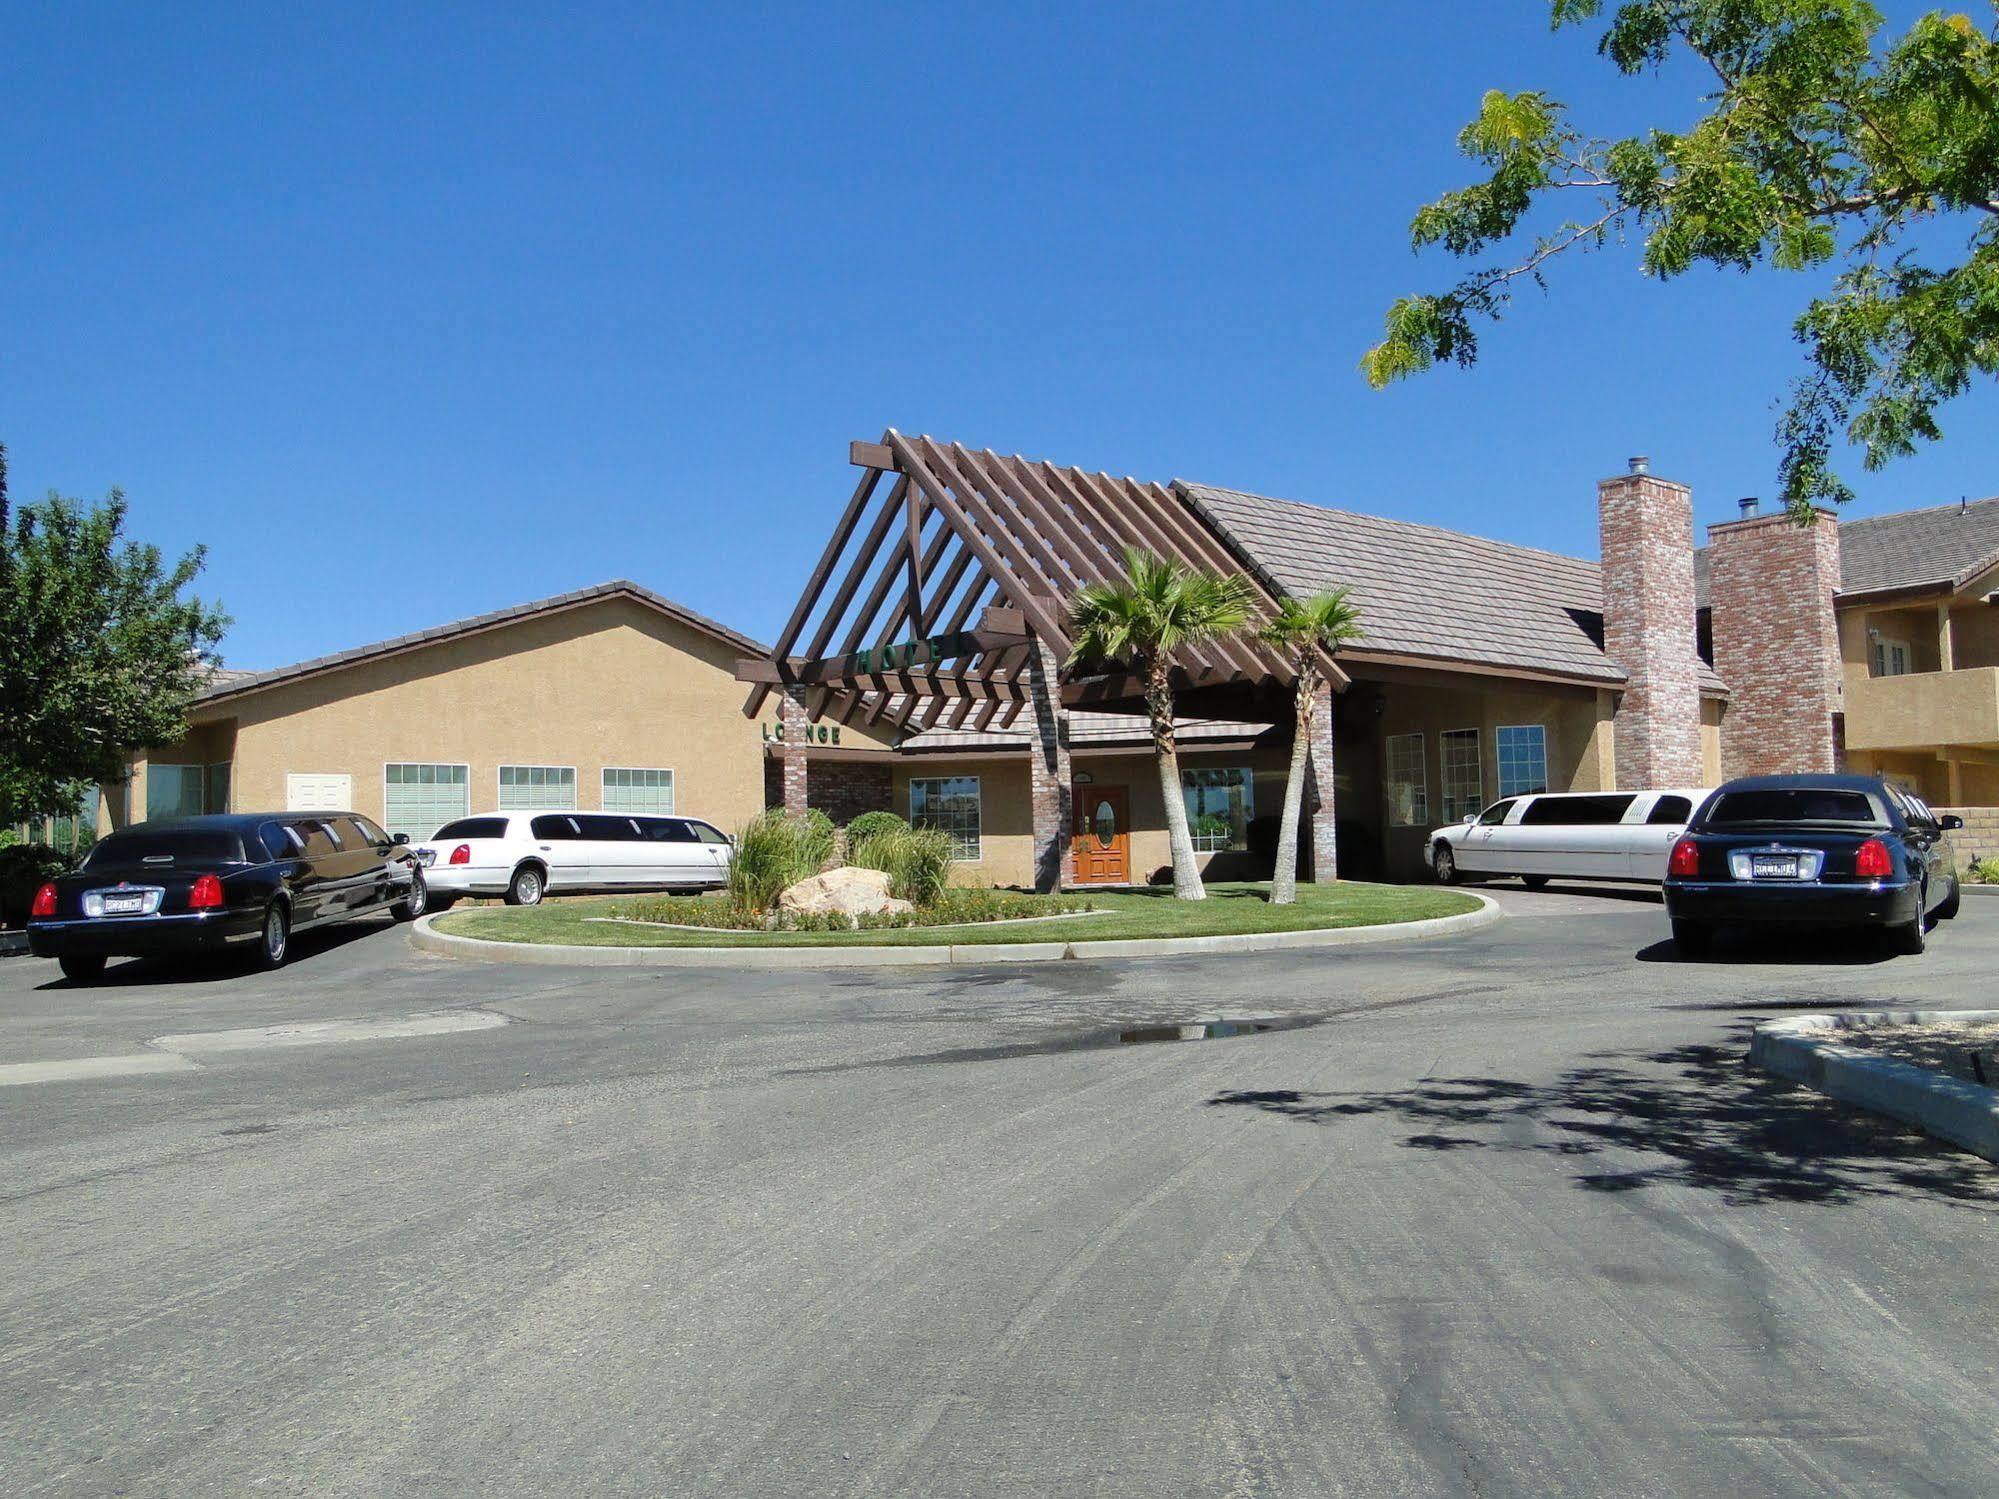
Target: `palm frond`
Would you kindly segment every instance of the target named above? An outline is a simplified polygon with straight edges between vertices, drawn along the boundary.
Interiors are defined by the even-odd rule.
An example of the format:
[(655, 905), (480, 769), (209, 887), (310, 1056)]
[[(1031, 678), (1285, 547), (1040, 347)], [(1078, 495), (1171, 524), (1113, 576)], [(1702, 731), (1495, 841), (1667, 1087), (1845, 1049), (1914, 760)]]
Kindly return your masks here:
[(1267, 643), (1292, 651), (1306, 650), (1316, 646), (1331, 650), (1364, 637), (1359, 606), (1351, 601), (1349, 587), (1341, 586), (1319, 592), (1304, 599), (1286, 598), (1277, 614), (1259, 633)]
[(1246, 578), (1205, 572), (1134, 546), (1124, 550), (1125, 579), (1081, 588), (1070, 604), (1069, 618), (1074, 634), (1069, 663), (1124, 661), (1133, 665), (1168, 654), (1192, 642), (1236, 633), (1246, 627), (1254, 594)]

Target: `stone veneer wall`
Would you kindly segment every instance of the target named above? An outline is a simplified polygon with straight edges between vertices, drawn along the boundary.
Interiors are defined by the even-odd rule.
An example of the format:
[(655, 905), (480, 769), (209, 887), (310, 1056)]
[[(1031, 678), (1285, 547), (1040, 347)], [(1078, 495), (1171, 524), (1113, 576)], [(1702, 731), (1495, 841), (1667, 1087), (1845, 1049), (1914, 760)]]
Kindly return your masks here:
[[(841, 827), (865, 811), (893, 811), (893, 768), (887, 763), (857, 762), (822, 758), (810, 761), (807, 782), (806, 806), (823, 812)], [(767, 807), (785, 806), (785, 759), (779, 755), (769, 755), (765, 761), (765, 803)]]
[(1727, 776), (1834, 771), (1837, 765), (1835, 715), (1840, 711), (1842, 672), (1833, 601), (1840, 579), (1837, 520), (1823, 511), (1812, 526), (1800, 526), (1785, 513), (1710, 526), (1710, 601), (1715, 668), (1731, 691), (1722, 726), (1723, 773)]
[(1999, 858), (1999, 807), (1936, 807), (1939, 813), (1954, 813), (1964, 819), (1965, 827), (1950, 835), (1960, 869), (1977, 859)]
[(1605, 654), (1628, 675), (1613, 723), (1615, 777), (1623, 790), (1703, 784), (1691, 494), (1688, 487), (1636, 471), (1599, 482), (1599, 506)]

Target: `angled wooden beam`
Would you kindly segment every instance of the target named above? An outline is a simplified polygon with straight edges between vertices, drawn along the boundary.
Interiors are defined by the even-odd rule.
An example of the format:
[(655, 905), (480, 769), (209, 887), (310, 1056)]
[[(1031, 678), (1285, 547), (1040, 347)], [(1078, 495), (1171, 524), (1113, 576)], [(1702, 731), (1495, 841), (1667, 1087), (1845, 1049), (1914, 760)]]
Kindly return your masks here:
[(895, 466), (893, 454), (887, 446), (881, 443), (857, 440), (850, 442), (850, 464), (879, 472), (893, 470)]
[[(978, 482), (978, 468), (972, 454), (957, 444), (941, 445), (926, 437), (918, 441), (925, 456), (961, 502), (967, 514), (983, 524), (986, 534), (1004, 547), (1010, 545), (1016, 554), (1016, 565), (1027, 579), (1038, 583), (1039, 594), (1065, 598), (1073, 589), (1048, 539), (1042, 535), (1031, 513), (1016, 499), (1009, 517), (1003, 497), (996, 497)], [(1060, 619), (1060, 611), (1051, 611), (1053, 617)]]
[[(792, 650), (829, 575), (844, 550), (880, 479), (879, 470), (871, 470), (860, 479), (834, 530), (833, 534), (802, 591), (773, 649), (774, 656), (781, 659)], [(768, 691), (761, 685), (750, 694), (745, 706), (745, 716), (754, 717), (761, 708)]]

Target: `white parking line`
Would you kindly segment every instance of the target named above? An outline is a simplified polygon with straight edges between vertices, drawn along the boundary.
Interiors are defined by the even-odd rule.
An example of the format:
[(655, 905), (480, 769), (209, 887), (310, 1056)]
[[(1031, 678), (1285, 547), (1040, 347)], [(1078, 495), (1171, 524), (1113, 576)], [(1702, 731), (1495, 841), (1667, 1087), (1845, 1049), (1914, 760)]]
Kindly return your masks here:
[(395, 1039), (485, 1030), (509, 1024), (507, 1016), (475, 1010), (419, 1014), (392, 1020), (307, 1022), (209, 1032), (162, 1035), (147, 1043), (167, 1053), (224, 1052)]
[(149, 1052), (136, 1054), (8, 1064), (0, 1065), (0, 1087), (55, 1082), (109, 1078), (146, 1074), (198, 1070), (198, 1064), (187, 1057), (171, 1053)]

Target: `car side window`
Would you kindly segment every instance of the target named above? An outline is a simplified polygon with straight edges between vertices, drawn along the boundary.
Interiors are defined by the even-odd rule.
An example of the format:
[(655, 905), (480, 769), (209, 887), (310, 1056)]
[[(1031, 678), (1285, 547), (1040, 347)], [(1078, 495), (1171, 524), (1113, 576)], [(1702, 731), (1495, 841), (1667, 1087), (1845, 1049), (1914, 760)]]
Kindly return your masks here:
[(374, 846), (383, 846), (392, 843), (389, 835), (370, 820), (357, 814), (350, 818), (343, 819), (343, 823), (351, 823), (363, 843)]
[(304, 848), (303, 839), (292, 829), (283, 823), (264, 823), (260, 829), (260, 836), (267, 853), (272, 860), (288, 860), (299, 856)]
[(289, 829), (302, 843), (301, 856), (311, 858), (327, 856), (337, 851), (338, 845), (327, 824), (318, 820), (302, 820), (288, 825)]
[(640, 836), (632, 820), (628, 817), (584, 814), (574, 818), (583, 838), (596, 841), (630, 842), (639, 841)]
[(683, 819), (656, 817), (646, 819), (642, 825), (645, 838), (651, 842), (680, 843), (697, 841), (690, 824)]
[(1684, 825), (1690, 820), (1692, 809), (1691, 799), (1684, 796), (1669, 795), (1658, 797), (1646, 819), (1647, 825)]
[(1504, 822), (1516, 803), (1516, 799), (1507, 799), (1494, 804), (1481, 813), (1478, 819), (1478, 826), (1494, 826)]
[(582, 836), (573, 818), (566, 815), (543, 815), (535, 817), (530, 825), (533, 837), (539, 840), (550, 841), (575, 840)]
[(698, 822), (688, 823), (702, 843), (727, 846), (730, 841), (727, 835), (711, 825)]
[(1528, 806), (1521, 819), (1523, 825), (1544, 826), (1593, 826), (1614, 825), (1620, 821), (1635, 799), (1631, 794), (1549, 796), (1540, 798)]
[(434, 836), (435, 840), (486, 838), (502, 838), (506, 836), (507, 820), (501, 817), (475, 817), (455, 821), (447, 824), (438, 830)]

